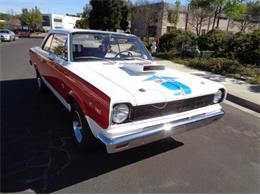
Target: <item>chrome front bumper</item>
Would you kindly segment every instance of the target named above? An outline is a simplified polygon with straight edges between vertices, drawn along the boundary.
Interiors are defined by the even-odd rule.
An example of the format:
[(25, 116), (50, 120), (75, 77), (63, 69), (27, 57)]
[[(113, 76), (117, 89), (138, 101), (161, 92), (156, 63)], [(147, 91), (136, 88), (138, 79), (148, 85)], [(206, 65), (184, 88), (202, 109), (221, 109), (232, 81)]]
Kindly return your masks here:
[(144, 128), (144, 131), (112, 139), (109, 138), (100, 132), (97, 136), (106, 146), (108, 153), (114, 153), (118, 152), (143, 145), (149, 143), (171, 136), (175, 134), (184, 132), (198, 127), (206, 125), (220, 118), (224, 115), (224, 111), (222, 110), (209, 114), (203, 114), (190, 117), (183, 119), (162, 124), (152, 126)]

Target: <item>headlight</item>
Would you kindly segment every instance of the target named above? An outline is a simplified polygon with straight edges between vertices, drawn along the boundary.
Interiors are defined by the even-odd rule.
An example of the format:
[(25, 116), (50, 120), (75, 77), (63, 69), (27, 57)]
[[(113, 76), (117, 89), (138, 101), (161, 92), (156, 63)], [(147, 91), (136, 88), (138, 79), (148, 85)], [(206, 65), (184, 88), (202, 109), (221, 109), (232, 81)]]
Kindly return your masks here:
[(219, 89), (214, 95), (213, 102), (214, 104), (215, 102), (215, 104), (220, 102), (222, 99), (223, 95), (223, 91)]
[(112, 121), (115, 123), (121, 123), (123, 122), (128, 118), (129, 114), (129, 109), (128, 105), (124, 104), (120, 104), (116, 105), (113, 109), (112, 114)]

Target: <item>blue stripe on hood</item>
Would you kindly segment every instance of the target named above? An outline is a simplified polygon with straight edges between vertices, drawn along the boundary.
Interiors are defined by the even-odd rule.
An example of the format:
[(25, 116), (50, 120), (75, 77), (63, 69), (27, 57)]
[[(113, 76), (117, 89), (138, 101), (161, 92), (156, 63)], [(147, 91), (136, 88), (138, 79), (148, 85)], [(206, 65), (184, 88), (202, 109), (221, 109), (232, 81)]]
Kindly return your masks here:
[(147, 81), (159, 81), (161, 80), (160, 84), (165, 87), (171, 90), (175, 91), (174, 95), (189, 94), (191, 93), (191, 89), (187, 86), (180, 82), (173, 80), (177, 78), (172, 77), (156, 76), (154, 75), (150, 77), (144, 80)]

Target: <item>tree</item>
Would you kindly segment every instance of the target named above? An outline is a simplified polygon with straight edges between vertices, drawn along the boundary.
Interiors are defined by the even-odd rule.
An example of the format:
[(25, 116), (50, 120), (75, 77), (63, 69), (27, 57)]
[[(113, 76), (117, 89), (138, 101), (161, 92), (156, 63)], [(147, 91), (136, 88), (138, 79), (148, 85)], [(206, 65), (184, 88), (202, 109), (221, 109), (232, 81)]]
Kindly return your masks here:
[(2, 29), (6, 28), (6, 24), (2, 23), (0, 23), (0, 29)]
[(168, 12), (170, 12), (170, 22), (174, 24), (174, 27), (176, 27), (179, 20), (180, 5), (180, 1), (178, 0), (175, 1), (175, 6), (173, 10)]
[(219, 26), (220, 16), (226, 4), (229, 0), (214, 0), (210, 2), (212, 7), (213, 7), (214, 11), (214, 17), (213, 21), (212, 30), (216, 29), (214, 28), (219, 28)]
[(241, 17), (238, 24), (239, 27), (241, 32), (243, 32), (248, 28), (252, 28), (256, 26), (257, 26), (260, 21), (260, 1), (258, 0), (254, 2), (248, 2), (246, 5), (247, 7), (245, 12)]
[(129, 22), (128, 22), (130, 19), (130, 11), (127, 5), (125, 4), (123, 4), (121, 10), (122, 20), (121, 18), (120, 24), (120, 28), (125, 31), (127, 30), (129, 26)]
[(124, 28), (125, 22), (121, 22), (124, 21), (125, 17), (122, 15), (126, 16), (128, 11), (125, 9), (129, 9), (128, 8), (123, 0), (104, 0), (100, 1), (92, 0), (90, 2), (92, 9), (89, 14), (89, 22), (90, 28), (95, 29), (110, 30), (114, 30), (119, 29), (122, 25)]
[(196, 32), (198, 36), (200, 35), (202, 26), (208, 22), (208, 20), (212, 15), (213, 8), (212, 7), (210, 2), (212, 2), (213, 1), (195, 0), (191, 0), (189, 6), (191, 17), (190, 22), (189, 22), (192, 27), (195, 28)]
[(78, 28), (84, 29), (88, 29), (89, 27), (89, 23), (88, 18), (83, 18), (81, 19), (76, 21), (75, 27)]
[(24, 26), (28, 26), (29, 28), (31, 21), (31, 14), (27, 8), (23, 8), (22, 11), (22, 15), (21, 13), (20, 19), (23, 27)]
[(42, 16), (40, 10), (36, 7), (29, 10), (25, 8), (22, 9), (22, 13), (20, 17), (20, 19), (22, 23), (23, 26), (28, 26), (28, 28), (33, 30), (34, 31), (41, 25), (43, 18), (42, 20)]
[(224, 9), (224, 12), (225, 14), (228, 18), (228, 22), (226, 31), (228, 32), (230, 24), (230, 20), (233, 19), (231, 20), (239, 19), (242, 15), (243, 14), (246, 12), (247, 6), (245, 4), (241, 3), (236, 0), (229, 0), (226, 5)]
[(42, 19), (42, 15), (40, 11), (37, 7), (33, 8), (31, 10), (32, 17), (31, 15), (32, 18), (31, 21), (31, 26), (32, 30), (34, 30), (39, 27), (42, 23), (43, 17)]
[(83, 9), (83, 13), (77, 13), (77, 15), (75, 16), (79, 17), (83, 17), (79, 20), (77, 20), (75, 26), (76, 28), (87, 29), (89, 28), (89, 13), (90, 13), (92, 9), (91, 5), (87, 4)]
[(150, 2), (147, 0), (138, 0), (135, 5), (133, 9), (132, 18), (132, 23), (138, 30), (138, 32), (136, 32), (136, 29), (132, 29), (132, 30), (135, 34), (139, 34), (141, 36), (145, 36), (147, 37), (152, 36), (156, 36), (156, 35), (153, 28), (154, 27), (158, 17), (160, 17), (157, 15), (161, 14), (159, 10), (163, 10), (164, 4), (163, 2), (156, 4), (154, 4)]

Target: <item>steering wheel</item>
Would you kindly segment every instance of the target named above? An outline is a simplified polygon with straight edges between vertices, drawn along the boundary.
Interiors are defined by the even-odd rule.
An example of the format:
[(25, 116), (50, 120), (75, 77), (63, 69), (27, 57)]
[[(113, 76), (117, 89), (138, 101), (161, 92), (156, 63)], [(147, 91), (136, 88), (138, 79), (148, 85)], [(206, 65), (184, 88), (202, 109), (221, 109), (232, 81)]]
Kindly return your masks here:
[(127, 56), (132, 57), (133, 56), (132, 52), (125, 50), (126, 51), (122, 51), (116, 54), (115, 57), (116, 58), (120, 55), (125, 52), (127, 53)]

